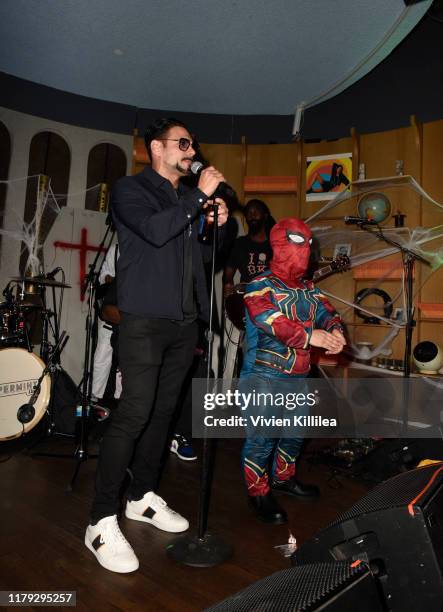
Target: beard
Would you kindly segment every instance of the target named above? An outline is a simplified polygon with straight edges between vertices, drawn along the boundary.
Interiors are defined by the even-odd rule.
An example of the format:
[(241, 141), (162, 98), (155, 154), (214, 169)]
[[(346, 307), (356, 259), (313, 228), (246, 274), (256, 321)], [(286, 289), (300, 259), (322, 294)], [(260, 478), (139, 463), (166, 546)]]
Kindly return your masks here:
[(181, 165), (181, 162), (185, 161), (189, 161), (192, 162), (192, 158), (183, 158), (181, 161), (176, 163), (175, 167), (177, 171), (186, 176), (191, 175), (190, 165), (187, 167)]
[(265, 222), (263, 221), (265, 220), (258, 220), (254, 219), (247, 222), (249, 233), (254, 235), (259, 233), (264, 227)]

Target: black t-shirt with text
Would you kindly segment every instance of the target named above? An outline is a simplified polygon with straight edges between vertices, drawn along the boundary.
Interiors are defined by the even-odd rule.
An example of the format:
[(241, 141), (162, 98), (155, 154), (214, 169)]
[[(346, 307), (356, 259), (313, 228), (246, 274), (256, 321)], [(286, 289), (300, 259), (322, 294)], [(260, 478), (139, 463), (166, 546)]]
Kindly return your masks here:
[(269, 241), (259, 242), (254, 241), (248, 236), (243, 236), (236, 239), (226, 266), (239, 270), (241, 275), (240, 282), (248, 282), (265, 270), (269, 268), (269, 263), (272, 257), (272, 250)]

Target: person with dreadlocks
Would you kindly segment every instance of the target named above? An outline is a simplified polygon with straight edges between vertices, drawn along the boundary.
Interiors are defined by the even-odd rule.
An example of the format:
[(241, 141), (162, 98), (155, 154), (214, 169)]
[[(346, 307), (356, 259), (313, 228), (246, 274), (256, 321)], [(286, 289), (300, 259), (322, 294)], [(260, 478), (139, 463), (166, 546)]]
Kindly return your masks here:
[[(340, 317), (319, 289), (314, 287), (313, 283), (303, 278), (308, 267), (312, 238), (310, 228), (299, 219), (286, 218), (275, 224), (270, 233), (270, 241), (273, 254), (270, 264), (270, 269), (256, 277), (247, 285), (244, 300), (246, 308), (246, 335), (257, 334), (257, 345), (247, 357), (250, 367), (240, 375), (240, 384), (244, 387), (264, 391), (274, 390), (286, 382), (295, 383), (308, 375), (310, 367), (310, 346), (324, 348), (327, 354), (339, 354), (346, 343)], [(304, 484), (295, 478), (296, 461), (303, 442), (303, 437), (279, 438), (266, 437), (266, 433), (248, 430), (242, 453), (242, 465), (249, 503), (259, 519), (269, 523), (279, 524), (287, 521), (287, 514), (270, 492), (276, 490), (300, 499), (316, 497), (320, 494), (317, 486)]]
[(275, 223), (265, 202), (258, 199), (250, 199), (244, 208), (244, 216), (249, 232), (244, 236), (239, 237), (235, 240), (224, 270), (224, 296), (229, 296), (234, 289), (234, 276), (237, 270), (240, 272), (240, 283), (249, 282), (253, 278), (268, 268), (272, 253), (269, 241), (269, 234), (271, 227)]

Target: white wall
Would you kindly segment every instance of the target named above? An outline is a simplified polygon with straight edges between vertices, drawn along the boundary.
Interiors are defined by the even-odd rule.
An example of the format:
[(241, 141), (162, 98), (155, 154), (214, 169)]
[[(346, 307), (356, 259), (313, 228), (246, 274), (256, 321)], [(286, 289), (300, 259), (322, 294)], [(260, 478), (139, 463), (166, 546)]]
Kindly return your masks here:
[[(133, 136), (83, 128), (21, 113), (0, 107), (0, 119), (9, 131), (11, 139), (11, 157), (8, 180), (13, 182), (6, 195), (5, 212), (3, 227), (7, 229), (15, 226), (17, 217), (23, 220), (26, 194), (26, 180), (20, 180), (28, 176), (29, 149), (32, 138), (39, 132), (48, 131), (56, 133), (66, 141), (70, 149), (71, 159), (67, 205), (69, 209), (57, 221), (47, 240), (45, 248), (45, 261), (57, 265), (58, 260), (46, 252), (55, 239), (63, 240), (62, 235), (77, 243), (80, 228), (84, 226), (88, 228), (88, 243), (98, 246), (101, 241), (104, 225), (105, 214), (86, 211), (81, 214), (75, 214), (75, 210), (83, 211), (85, 203), (84, 193), (87, 181), (87, 167), (89, 152), (95, 145), (106, 142), (118, 146), (125, 152), (127, 161), (127, 174), (131, 171)], [(65, 270), (67, 277), (74, 285), (72, 289), (66, 289), (62, 321), (62, 327), (71, 336), (62, 357), (62, 363), (76, 382), (80, 381), (83, 368), (83, 356), (85, 320), (84, 303), (80, 302), (77, 277), (78, 265), (78, 255), (71, 253), (69, 269)], [(20, 241), (3, 236), (0, 263), (0, 292), (11, 277), (19, 274)], [(88, 254), (88, 264), (93, 260), (93, 254)], [(67, 254), (58, 253), (63, 262)]]

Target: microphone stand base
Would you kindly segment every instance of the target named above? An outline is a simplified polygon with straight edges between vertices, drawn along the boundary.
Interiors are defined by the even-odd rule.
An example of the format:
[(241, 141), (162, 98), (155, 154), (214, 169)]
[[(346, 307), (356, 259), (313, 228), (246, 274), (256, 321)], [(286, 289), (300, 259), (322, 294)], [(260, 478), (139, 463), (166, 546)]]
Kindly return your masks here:
[(207, 532), (201, 539), (196, 535), (187, 535), (179, 537), (171, 544), (167, 546), (167, 555), (179, 563), (193, 567), (212, 567), (222, 563), (232, 556), (233, 550), (231, 546), (223, 541), (219, 536)]

